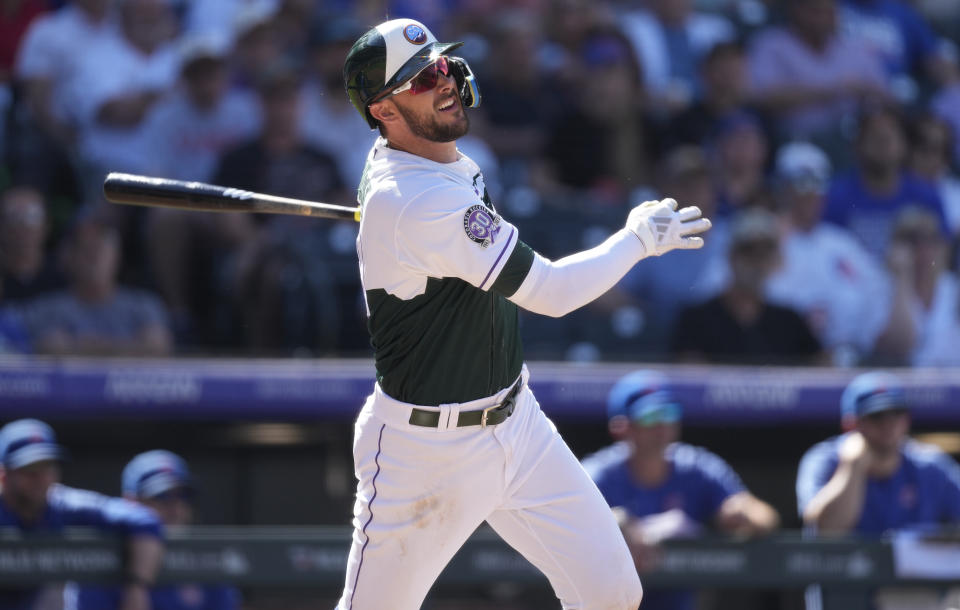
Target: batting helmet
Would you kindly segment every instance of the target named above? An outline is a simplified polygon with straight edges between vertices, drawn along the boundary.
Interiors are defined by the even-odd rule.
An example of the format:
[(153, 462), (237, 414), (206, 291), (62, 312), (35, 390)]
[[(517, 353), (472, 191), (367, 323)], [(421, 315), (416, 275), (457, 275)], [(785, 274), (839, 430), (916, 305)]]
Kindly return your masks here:
[[(377, 122), (368, 111), (368, 105), (388, 91), (396, 88), (415, 77), (420, 71), (429, 66), (441, 55), (446, 55), (464, 43), (440, 43), (424, 25), (412, 19), (397, 19), (382, 23), (366, 32), (352, 47), (348, 53), (343, 70), (346, 92), (351, 102), (372, 128), (377, 128)], [(471, 108), (479, 105), (480, 95), (474, 76), (466, 61), (461, 58), (449, 56), (450, 71), (456, 82), (461, 101), (465, 107)]]

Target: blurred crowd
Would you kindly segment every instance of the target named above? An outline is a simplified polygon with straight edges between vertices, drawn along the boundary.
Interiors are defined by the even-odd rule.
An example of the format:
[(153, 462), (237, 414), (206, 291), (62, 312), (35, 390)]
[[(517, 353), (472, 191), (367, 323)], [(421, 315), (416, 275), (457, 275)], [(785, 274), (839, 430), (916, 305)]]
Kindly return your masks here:
[(960, 282), (957, 275), (960, 228), (960, 140), (960, 72), (956, 42), (960, 37), (960, 15), (950, 0), (333, 0), (0, 0), (0, 352), (161, 355), (170, 353), (369, 356), (352, 223), (121, 207), (104, 203), (100, 186), (107, 171), (122, 171), (199, 181), (311, 200), (352, 204), (368, 148), (376, 137), (345, 98), (341, 71), (347, 49), (368, 27), (391, 15), (423, 20), (441, 40), (464, 40), (460, 52), (477, 74), (483, 100), (458, 147), (482, 167), (494, 203), (532, 247), (552, 259), (595, 244), (623, 223), (631, 206), (667, 195), (715, 220), (704, 249), (643, 261), (607, 296), (560, 320), (521, 314), (527, 358), (568, 360), (665, 360), (737, 363), (942, 366), (960, 364)]

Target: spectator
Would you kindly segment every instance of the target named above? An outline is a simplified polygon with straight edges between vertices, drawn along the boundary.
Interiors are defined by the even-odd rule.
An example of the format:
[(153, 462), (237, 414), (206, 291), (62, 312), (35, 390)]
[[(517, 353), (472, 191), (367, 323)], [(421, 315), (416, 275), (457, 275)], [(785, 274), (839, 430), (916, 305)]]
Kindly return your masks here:
[[(52, 428), (36, 419), (22, 419), (7, 424), (0, 431), (0, 460), (2, 464), (2, 486), (0, 490), (0, 527), (13, 527), (28, 535), (60, 532), (67, 527), (86, 526), (113, 533), (120, 533), (125, 537), (127, 550), (124, 569), (125, 580), (120, 597), (120, 610), (151, 610), (148, 589), (155, 581), (163, 556), (162, 525), (152, 511), (120, 498), (112, 498), (89, 491), (70, 488), (60, 484), (60, 462), (64, 450), (57, 444)], [(51, 587), (46, 590), (39, 588), (8, 589), (0, 591), (0, 605), (6, 610), (34, 610), (39, 600), (45, 600), (55, 608), (63, 606), (56, 603), (62, 587)]]
[[(185, 462), (176, 454), (163, 450), (153, 450), (136, 455), (125, 467), (122, 474), (122, 492), (124, 498), (151, 509), (160, 519), (165, 527), (178, 528), (193, 524), (193, 499), (195, 492), (193, 479)], [(151, 610), (233, 610), (239, 607), (239, 593), (233, 588), (226, 585), (179, 583), (174, 585), (165, 585), (152, 588), (149, 593)], [(113, 587), (84, 586), (80, 588), (78, 595), (78, 605), (80, 609), (105, 610), (119, 607), (120, 591)]]
[[(351, 323), (343, 323), (350, 328), (360, 323), (354, 302), (339, 304), (333, 267), (322, 263), (331, 259), (329, 235), (332, 228), (309, 219), (286, 217), (264, 221), (257, 239), (246, 240), (227, 289), (232, 308), (226, 340), (239, 341), (246, 347), (289, 350), (300, 348), (327, 350), (336, 346), (342, 313)], [(261, 192), (316, 201), (343, 201), (346, 197), (334, 158), (304, 142), (299, 130), (301, 80), (291, 64), (281, 63), (273, 66), (262, 76), (258, 87), (264, 112), (262, 131), (257, 137), (226, 153), (222, 159), (215, 180), (219, 184)], [(353, 296), (358, 295), (355, 258), (350, 267)]]
[(21, 315), (17, 310), (7, 306), (3, 301), (2, 285), (0, 287), (0, 355), (30, 353), (32, 348), (27, 329)]
[(226, 36), (232, 40), (233, 34), (231, 30), (232, 25), (243, 12), (251, 7), (258, 8), (262, 6), (271, 11), (275, 11), (279, 0), (205, 0), (201, 2), (190, 2), (184, 19), (184, 27), (188, 35), (199, 35), (204, 36), (210, 34), (217, 36)]
[(884, 271), (854, 236), (843, 228), (822, 221), (824, 195), (831, 176), (831, 164), (825, 153), (811, 143), (793, 142), (781, 147), (776, 159), (776, 180), (778, 200), (787, 228), (783, 243), (783, 264), (769, 281), (767, 294), (771, 301), (791, 307), (802, 313), (819, 340), (832, 353), (834, 365), (854, 365), (872, 352), (874, 342), (886, 323), (888, 291)]
[[(304, 82), (301, 94), (303, 111), (300, 116), (300, 130), (305, 140), (312, 145), (333, 155), (345, 184), (359, 184), (367, 154), (378, 134), (363, 123), (355, 120), (355, 111), (347, 96), (342, 94), (343, 84), (342, 68), (343, 60), (352, 45), (365, 31), (356, 21), (346, 18), (326, 20), (314, 28), (310, 38), (308, 76)], [(484, 88), (484, 103), (488, 90)]]
[(120, 237), (115, 229), (91, 216), (80, 219), (64, 241), (64, 262), (69, 278), (68, 290), (40, 297), (30, 303), (25, 313), (38, 352), (53, 354), (161, 356), (170, 354), (172, 342), (164, 306), (157, 297), (149, 293), (116, 285), (120, 248)]
[(672, 352), (675, 357), (685, 360), (703, 360), (719, 363), (796, 363), (814, 364), (822, 359), (821, 345), (801, 316), (794, 310), (768, 302), (765, 294), (767, 282), (780, 263), (780, 237), (776, 219), (771, 213), (754, 209), (736, 218), (732, 223), (729, 253), (730, 279), (722, 293), (704, 303), (684, 308), (674, 325)]
[[(147, 121), (145, 129), (155, 167), (153, 174), (177, 179), (212, 182), (221, 154), (253, 135), (259, 129), (260, 111), (257, 100), (246, 92), (228, 88), (227, 58), (229, 50), (227, 41), (213, 34), (188, 38), (181, 46), (181, 88), (157, 104)], [(209, 281), (193, 273), (198, 267), (190, 262), (202, 258), (208, 243), (217, 244), (241, 238), (233, 233), (247, 224), (244, 219), (158, 208), (148, 212), (146, 242), (149, 262), (157, 285), (170, 309), (178, 341), (189, 344), (195, 341), (193, 308), (197, 307), (196, 284)]]
[(652, 0), (646, 3), (647, 10), (627, 12), (621, 19), (623, 29), (635, 48), (646, 90), (650, 93), (653, 113), (669, 116), (685, 109), (698, 97), (697, 65), (716, 43), (733, 41), (736, 33), (731, 23), (722, 17), (695, 11), (691, 0)]
[(940, 198), (933, 186), (903, 167), (907, 160), (906, 134), (899, 112), (893, 106), (866, 107), (859, 120), (856, 138), (856, 167), (836, 177), (829, 189), (823, 218), (852, 231), (878, 262), (885, 259), (892, 227), (897, 214), (906, 206), (918, 206), (928, 210), (939, 219), (941, 231), (947, 232), (943, 208)]
[(484, 138), (503, 161), (508, 172), (519, 172), (518, 182), (544, 148), (549, 126), (564, 109), (565, 96), (558, 91), (552, 72), (542, 59), (543, 37), (540, 21), (529, 14), (514, 10), (496, 16), (489, 35), (490, 49), (487, 72), (492, 75), (484, 80), (482, 94), (483, 98), (478, 118)]
[(906, 208), (899, 216), (894, 226), (889, 258), (889, 263), (893, 292), (887, 324), (877, 343), (876, 352), (881, 361), (901, 365), (907, 364), (948, 366), (960, 364), (960, 286), (956, 275), (948, 271), (948, 245), (939, 228), (938, 219), (924, 209)]
[(18, 51), (15, 70), (16, 76), (24, 88), (24, 96), (33, 122), (62, 145), (72, 145), (74, 141), (76, 93), (72, 86), (89, 47), (100, 39), (115, 34), (116, 25), (110, 10), (111, 0), (74, 0), (55, 12), (43, 15), (31, 24)]
[(926, 113), (912, 120), (910, 132), (910, 167), (918, 177), (927, 181), (935, 186), (943, 204), (945, 215), (951, 235), (960, 236), (960, 180), (951, 170), (952, 151), (954, 147), (954, 133), (949, 123), (941, 117), (931, 113)]
[(20, 302), (46, 292), (62, 288), (65, 283), (60, 273), (46, 256), (45, 244), (49, 228), (45, 203), (40, 192), (30, 187), (13, 187), (0, 194), (0, 293), (7, 303)]
[(658, 173), (661, 183), (660, 196), (669, 196), (686, 203), (699, 206), (705, 216), (715, 220), (709, 236), (702, 249), (675, 252), (670, 260), (658, 258), (646, 260), (644, 265), (636, 265), (618, 285), (619, 292), (626, 303), (639, 304), (644, 314), (644, 331), (633, 347), (632, 356), (645, 355), (661, 356), (668, 351), (671, 330), (676, 317), (682, 308), (707, 299), (721, 292), (727, 272), (726, 255), (729, 243), (729, 223), (716, 215), (716, 194), (713, 188), (710, 171), (705, 158), (698, 147), (682, 146), (668, 152)]
[(699, 74), (703, 91), (702, 96), (687, 109), (680, 113), (672, 120), (665, 136), (674, 144), (684, 144), (705, 145), (713, 134), (717, 132), (719, 124), (732, 116), (743, 113), (756, 114), (750, 105), (748, 94), (748, 77), (746, 57), (742, 46), (735, 42), (722, 42), (713, 47), (699, 65)]
[(151, 153), (152, 174), (183, 180), (207, 182), (211, 181), (220, 156), (223, 152), (253, 135), (259, 129), (260, 111), (256, 99), (248, 94), (229, 87), (227, 61), (230, 51), (229, 43), (225, 38), (208, 35), (185, 39), (179, 45), (180, 86), (157, 102), (147, 117), (144, 129)]
[(302, 102), (300, 91), (302, 81), (295, 66), (287, 62), (281, 62), (272, 65), (260, 75), (257, 88), (260, 103), (263, 109), (263, 119), (260, 132), (224, 153), (213, 176), (216, 183), (261, 192), (316, 201), (335, 201), (344, 199), (342, 181), (335, 161), (330, 155), (305, 142), (299, 131)]
[(778, 119), (781, 135), (790, 138), (807, 138), (822, 135), (833, 141), (844, 118), (852, 115), (860, 99), (885, 97), (886, 78), (880, 60), (872, 55), (864, 43), (839, 36), (836, 30), (835, 0), (789, 0), (787, 8), (789, 19), (787, 27), (772, 27), (757, 34), (750, 50), (750, 69), (753, 95), (757, 104), (769, 111)]
[(10, 169), (17, 182), (37, 186), (49, 197), (57, 196), (73, 202), (82, 196), (82, 189), (74, 160), (78, 134), (78, 108), (85, 92), (75, 86), (82, 60), (90, 48), (98, 41), (113, 35), (116, 27), (110, 0), (73, 0), (56, 11), (42, 15), (31, 23), (17, 53), (14, 75), (20, 89), (19, 101), (10, 117), (6, 146)]
[(267, 68), (282, 58), (282, 47), (277, 26), (276, 17), (279, 3), (273, 0), (253, 0), (244, 3), (234, 19), (232, 35), (234, 42), (232, 57), (232, 86), (256, 92), (258, 78)]
[(78, 89), (78, 105), (82, 129), (80, 153), (86, 166), (85, 176), (99, 195), (102, 176), (106, 171), (127, 171), (148, 174), (152, 168), (152, 150), (145, 131), (146, 117), (159, 99), (174, 86), (177, 77), (178, 59), (176, 48), (172, 42), (175, 31), (175, 18), (168, 0), (120, 0), (119, 5), (120, 32), (106, 36), (86, 50), (74, 84)]
[(717, 216), (725, 216), (754, 207), (773, 208), (766, 183), (766, 166), (769, 146), (767, 137), (755, 116), (745, 112), (740, 112), (729, 115), (717, 123), (707, 146), (709, 152), (717, 196)]
[[(952, 128), (954, 134), (960, 134), (960, 81), (959, 81), (945, 87), (932, 98), (930, 105), (931, 110), (937, 115), (947, 121)], [(953, 165), (960, 166), (960, 138), (953, 136)]]
[(629, 198), (630, 191), (648, 184), (651, 163), (656, 152), (656, 137), (652, 126), (644, 114), (642, 85), (637, 75), (637, 68), (629, 43), (618, 31), (594, 30), (584, 41), (579, 55), (584, 67), (576, 93), (575, 107), (558, 117), (548, 131), (551, 135), (543, 152), (547, 166), (548, 184), (587, 191), (600, 202), (620, 205)]
[[(673, 395), (666, 378), (652, 371), (637, 371), (622, 378), (611, 389), (608, 399), (608, 429), (617, 443), (584, 459), (583, 464), (616, 514), (638, 569), (641, 573), (655, 566), (657, 546), (664, 540), (693, 537), (709, 529), (742, 536), (765, 535), (779, 526), (779, 516), (773, 508), (750, 493), (730, 466), (721, 458), (705, 449), (679, 442), (682, 408)], [(693, 592), (682, 590), (659, 590), (645, 585), (642, 607), (646, 610), (691, 610), (696, 606)]]
[(927, 22), (910, 2), (899, 0), (841, 0), (839, 14), (840, 31), (845, 38), (856, 40), (867, 46), (872, 54), (882, 60), (885, 69), (891, 80), (892, 91), (902, 103), (907, 104), (915, 102), (921, 91), (913, 76), (923, 74), (938, 85), (946, 84), (956, 78), (955, 67)]

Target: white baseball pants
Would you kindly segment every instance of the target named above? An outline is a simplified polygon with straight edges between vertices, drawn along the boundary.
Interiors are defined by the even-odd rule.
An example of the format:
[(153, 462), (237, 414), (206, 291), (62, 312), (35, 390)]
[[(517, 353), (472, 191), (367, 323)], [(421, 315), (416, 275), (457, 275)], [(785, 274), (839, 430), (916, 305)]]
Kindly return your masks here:
[(337, 610), (416, 610), (447, 563), (485, 519), (500, 536), (546, 575), (565, 610), (637, 610), (643, 592), (630, 554), (608, 505), (540, 407), (526, 384), (528, 373), (524, 366), (524, 382), (512, 416), (498, 426), (455, 428), (458, 412), (486, 408), (503, 400), (508, 388), (494, 396), (467, 403), (420, 408), (441, 411), (440, 428), (419, 427), (407, 423), (413, 406), (390, 398), (377, 387), (363, 407), (356, 423), (353, 449), (358, 487), (353, 521), (354, 531), (343, 592)]

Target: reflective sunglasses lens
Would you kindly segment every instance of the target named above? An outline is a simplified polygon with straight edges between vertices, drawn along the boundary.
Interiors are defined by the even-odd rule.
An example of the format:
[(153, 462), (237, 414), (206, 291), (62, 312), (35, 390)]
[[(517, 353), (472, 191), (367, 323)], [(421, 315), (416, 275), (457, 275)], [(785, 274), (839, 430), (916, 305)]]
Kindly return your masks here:
[(429, 91), (436, 87), (438, 80), (438, 74), (449, 75), (448, 63), (445, 56), (440, 56), (437, 61), (423, 70), (412, 80), (411, 93), (415, 95)]

